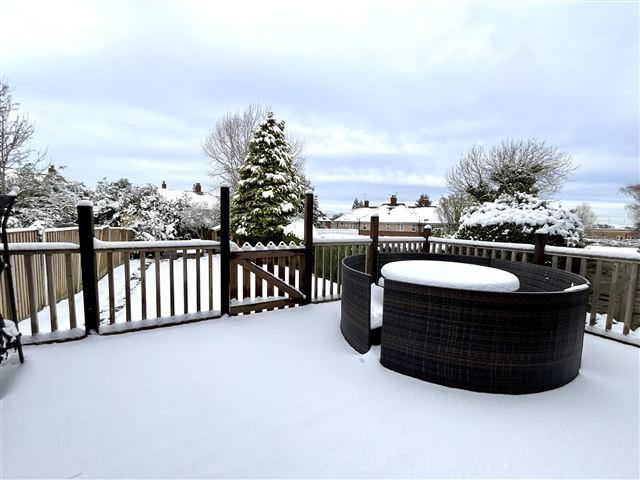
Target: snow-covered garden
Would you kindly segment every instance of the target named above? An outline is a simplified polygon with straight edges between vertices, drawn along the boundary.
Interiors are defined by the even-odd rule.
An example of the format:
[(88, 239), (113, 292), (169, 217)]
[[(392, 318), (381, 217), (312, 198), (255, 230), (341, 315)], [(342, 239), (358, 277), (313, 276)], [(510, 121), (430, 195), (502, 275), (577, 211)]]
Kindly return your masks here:
[(27, 363), (20, 367), (15, 356), (2, 368), (1, 478), (298, 477), (539, 477), (638, 478), (640, 349), (587, 334), (580, 376), (562, 388), (540, 394), (517, 396), (483, 394), (443, 387), (394, 373), (380, 366), (378, 347), (363, 356), (354, 352), (339, 332), (340, 302), (303, 307), (109, 337), (95, 336), (74, 343), (26, 347)]

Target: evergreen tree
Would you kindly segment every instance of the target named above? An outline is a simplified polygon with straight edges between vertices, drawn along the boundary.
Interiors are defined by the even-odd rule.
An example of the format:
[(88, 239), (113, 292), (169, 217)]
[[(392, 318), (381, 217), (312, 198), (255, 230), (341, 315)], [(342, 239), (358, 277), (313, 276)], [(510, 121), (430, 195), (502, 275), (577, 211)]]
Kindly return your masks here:
[(301, 196), (304, 190), (303, 180), (296, 172), (290, 148), (284, 136), (284, 122), (276, 120), (272, 112), (269, 112), (266, 118), (256, 130), (249, 146), (249, 152), (244, 164), (240, 169), (240, 177), (237, 190), (233, 197), (231, 216), (233, 230), (240, 241), (259, 242), (278, 241), (282, 239), (284, 227), (300, 212), (302, 207)]
[(352, 205), (352, 209), (361, 208), (365, 205), (364, 204), (363, 201), (362, 201), (357, 198), (355, 198), (353, 203)]
[(416, 202), (416, 206), (419, 207), (431, 207), (432, 203), (428, 194), (424, 193), (422, 194), (421, 194)]

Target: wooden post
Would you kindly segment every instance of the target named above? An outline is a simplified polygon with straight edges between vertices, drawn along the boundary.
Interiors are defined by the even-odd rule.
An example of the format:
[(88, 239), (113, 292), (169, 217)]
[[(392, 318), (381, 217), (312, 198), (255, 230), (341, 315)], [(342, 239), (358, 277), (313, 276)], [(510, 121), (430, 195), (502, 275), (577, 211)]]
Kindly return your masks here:
[(430, 248), (429, 237), (430, 237), (432, 233), (432, 229), (430, 225), (426, 225), (424, 228), (424, 233), (425, 241), (423, 244), (423, 253), (430, 253)]
[(10, 259), (10, 255), (6, 231), (10, 214), (16, 198), (17, 193), (17, 189), (12, 189), (8, 196), (10, 197), (7, 204), (1, 228), (3, 233), (2, 237), (3, 247), (2, 261), (4, 262), (4, 275), (6, 279), (6, 283), (7, 293), (9, 300), (10, 317), (16, 325), (16, 328), (19, 328), (19, 322), (14, 282), (13, 275), (13, 271)]
[(542, 233), (535, 232), (534, 250), (534, 254), (533, 263), (540, 265), (545, 265), (545, 254), (544, 250), (548, 240), (548, 233)]
[(99, 301), (94, 246), (94, 228), (93, 207), (91, 202), (87, 200), (79, 201), (77, 206), (78, 216), (78, 229), (80, 252), (80, 260), (83, 291), (85, 326), (86, 333), (88, 334), (92, 331), (98, 332), (100, 320), (99, 317)]
[(370, 225), (371, 227), (370, 232), (371, 244), (369, 245), (369, 249), (367, 257), (367, 267), (366, 265), (367, 273), (371, 276), (374, 283), (377, 283), (378, 257), (378, 248), (379, 226), (379, 216), (375, 214), (370, 217)]
[(231, 271), (230, 242), (230, 189), (228, 185), (222, 185), (220, 189), (220, 244), (221, 258), (220, 263), (221, 279), (220, 284), (221, 300), (221, 315), (228, 315), (230, 311), (230, 293)]
[(312, 190), (305, 191), (305, 212), (304, 235), (304, 243), (305, 247), (304, 254), (304, 268), (302, 272), (302, 283), (301, 292), (306, 296), (301, 304), (310, 304), (312, 295), (312, 277), (314, 266), (313, 230), (313, 214), (314, 194)]

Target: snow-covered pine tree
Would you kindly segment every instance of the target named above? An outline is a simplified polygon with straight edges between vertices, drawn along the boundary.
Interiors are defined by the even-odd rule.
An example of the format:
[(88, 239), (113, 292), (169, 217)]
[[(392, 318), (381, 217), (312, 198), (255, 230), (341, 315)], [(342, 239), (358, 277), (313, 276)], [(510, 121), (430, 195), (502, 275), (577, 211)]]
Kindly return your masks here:
[(249, 145), (249, 152), (244, 164), (240, 169), (240, 177), (237, 190), (233, 196), (231, 212), (232, 230), (240, 241), (259, 242), (278, 241), (282, 239), (284, 227), (299, 213), (302, 205), (301, 196), (304, 190), (303, 181), (296, 172), (290, 148), (284, 136), (284, 121), (277, 121), (272, 112), (268, 112), (266, 119), (257, 128)]

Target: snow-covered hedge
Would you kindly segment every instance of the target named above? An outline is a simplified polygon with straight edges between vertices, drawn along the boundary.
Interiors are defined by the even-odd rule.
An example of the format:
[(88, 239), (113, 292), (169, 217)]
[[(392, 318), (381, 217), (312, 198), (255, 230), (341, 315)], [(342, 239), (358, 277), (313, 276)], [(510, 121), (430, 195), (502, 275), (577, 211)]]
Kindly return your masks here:
[(112, 183), (104, 179), (99, 182), (93, 195), (94, 213), (97, 224), (130, 228), (134, 229), (134, 239), (143, 241), (200, 238), (207, 233), (208, 229), (213, 228), (219, 219), (219, 212), (201, 205), (192, 203), (186, 195), (176, 200), (167, 199), (158, 193), (157, 187), (150, 185), (141, 186), (133, 185), (128, 179), (121, 179)]
[(456, 237), (461, 239), (523, 243), (534, 243), (534, 233), (540, 229), (545, 229), (549, 234), (548, 244), (559, 246), (582, 246), (583, 225), (579, 218), (568, 210), (527, 194), (517, 194), (513, 195), (501, 195), (497, 200), (468, 208), (462, 218)]

